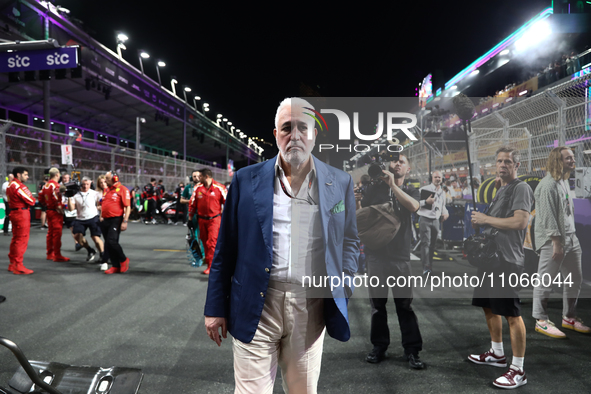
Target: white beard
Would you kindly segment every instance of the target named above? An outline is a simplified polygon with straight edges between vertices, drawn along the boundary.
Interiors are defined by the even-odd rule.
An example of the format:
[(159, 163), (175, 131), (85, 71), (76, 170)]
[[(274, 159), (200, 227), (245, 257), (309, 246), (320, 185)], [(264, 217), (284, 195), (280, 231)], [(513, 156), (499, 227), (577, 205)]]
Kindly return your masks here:
[(305, 163), (309, 157), (309, 154), (300, 150), (292, 150), (286, 153), (282, 152), (282, 154), (283, 158), (287, 164), (289, 164), (293, 167), (297, 168), (301, 165)]

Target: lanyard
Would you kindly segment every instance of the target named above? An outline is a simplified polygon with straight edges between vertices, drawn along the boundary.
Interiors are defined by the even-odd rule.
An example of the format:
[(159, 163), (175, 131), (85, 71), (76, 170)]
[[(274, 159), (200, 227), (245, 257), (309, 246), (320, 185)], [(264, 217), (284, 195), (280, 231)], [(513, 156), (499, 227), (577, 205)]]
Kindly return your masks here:
[[(310, 191), (313, 181), (311, 178), (308, 184), (308, 189), (307, 193), (309, 200), (306, 200), (299, 198), (291, 196), (288, 192), (281, 178), (282, 177), (279, 177), (279, 181), (282, 189), (285, 195), (292, 199), (294, 199), (308, 202), (311, 205), (316, 205), (315, 201), (314, 201), (310, 195)], [(312, 203), (310, 203), (309, 199), (310, 201), (311, 199)]]

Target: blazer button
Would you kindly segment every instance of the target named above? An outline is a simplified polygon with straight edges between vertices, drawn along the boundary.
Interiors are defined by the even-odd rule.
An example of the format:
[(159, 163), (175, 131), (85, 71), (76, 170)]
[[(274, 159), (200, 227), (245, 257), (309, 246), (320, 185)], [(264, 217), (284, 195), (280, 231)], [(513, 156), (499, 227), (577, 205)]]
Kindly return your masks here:
[(264, 293), (262, 291), (260, 294), (261, 297), (264, 297)]
[(265, 272), (269, 273), (270, 272), (269, 268), (265, 268)]

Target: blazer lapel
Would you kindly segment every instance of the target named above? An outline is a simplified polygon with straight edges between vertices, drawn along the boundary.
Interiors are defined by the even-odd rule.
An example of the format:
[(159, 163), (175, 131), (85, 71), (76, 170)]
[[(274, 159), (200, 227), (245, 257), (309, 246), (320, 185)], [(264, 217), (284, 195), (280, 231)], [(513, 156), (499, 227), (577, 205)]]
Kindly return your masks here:
[(325, 246), (328, 242), (328, 224), (330, 220), (330, 210), (332, 207), (331, 202), (334, 201), (335, 187), (334, 183), (335, 175), (325, 164), (313, 156), (315, 168), (317, 170), (319, 198), (319, 209), (323, 231), (324, 240)]
[(252, 174), (252, 193), (255, 211), (262, 231), (264, 241), (271, 258), (273, 247), (273, 207), (274, 185), (274, 169), (275, 159), (267, 161), (258, 171)]

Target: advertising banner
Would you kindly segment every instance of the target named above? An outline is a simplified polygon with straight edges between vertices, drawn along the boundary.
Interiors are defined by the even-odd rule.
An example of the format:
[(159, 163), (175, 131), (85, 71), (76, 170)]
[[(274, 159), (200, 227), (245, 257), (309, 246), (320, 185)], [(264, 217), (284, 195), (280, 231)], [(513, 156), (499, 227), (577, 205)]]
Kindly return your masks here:
[(0, 53), (0, 72), (14, 72), (71, 68), (76, 68), (78, 64), (78, 47), (64, 47), (62, 48), (47, 49), (28, 51), (21, 51)]

